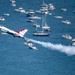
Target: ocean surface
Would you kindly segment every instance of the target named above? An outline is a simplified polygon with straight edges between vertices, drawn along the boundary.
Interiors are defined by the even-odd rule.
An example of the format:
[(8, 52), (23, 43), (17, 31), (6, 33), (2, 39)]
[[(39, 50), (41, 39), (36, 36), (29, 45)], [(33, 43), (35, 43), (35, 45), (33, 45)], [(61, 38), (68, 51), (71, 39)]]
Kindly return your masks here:
[[(43, 1), (47, 4), (48, 4), (52, 3), (56, 9), (55, 11), (49, 11), (53, 14), (51, 15), (47, 15), (46, 18), (47, 24), (51, 27), (51, 31), (49, 36), (45, 37), (47, 36), (40, 37), (42, 36), (33, 36), (33, 32), (35, 32), (35, 28), (32, 23), (26, 22), (28, 19), (28, 17), (26, 17), (26, 14), (16, 12), (16, 11), (13, 10), (20, 7), (23, 7), (27, 12), (30, 9), (36, 10), (40, 9), (41, 3), (42, 5), (42, 0), (16, 0), (16, 7), (12, 7), (11, 5), (11, 1), (9, 0), (0, 0), (0, 16), (2, 16), (5, 18), (5, 21), (0, 21), (0, 25), (2, 25), (10, 29), (18, 31), (19, 30), (21, 30), (27, 27), (28, 31), (24, 36), (32, 40), (33, 44), (38, 48), (37, 52), (36, 50), (29, 49), (29, 47), (25, 45), (24, 44), (25, 40), (24, 40), (20, 38), (15, 37), (15, 38), (11, 35), (3, 35), (0, 31), (0, 75), (75, 75), (75, 47), (71, 46), (71, 40), (69, 40), (62, 38), (62, 35), (65, 34), (70, 34), (74, 39), (75, 37), (75, 13), (72, 12), (75, 11), (75, 0), (47, 0)], [(71, 21), (71, 25), (63, 24), (61, 21), (63, 20), (67, 20)], [(63, 18), (61, 19), (57, 19), (53, 17), (56, 16), (59, 15), (63, 16)], [(62, 8), (66, 8), (67, 10), (66, 12), (59, 10)], [(9, 13), (11, 15), (9, 16), (3, 16), (3, 14), (5, 13)], [(41, 24), (41, 20), (38, 20), (39, 24)]]

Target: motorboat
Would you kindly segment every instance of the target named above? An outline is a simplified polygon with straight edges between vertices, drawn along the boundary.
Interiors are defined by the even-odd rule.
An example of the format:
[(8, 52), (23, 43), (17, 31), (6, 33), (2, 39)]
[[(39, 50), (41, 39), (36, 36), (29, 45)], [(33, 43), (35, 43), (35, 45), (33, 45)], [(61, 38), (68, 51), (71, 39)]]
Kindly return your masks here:
[(62, 21), (62, 23), (69, 24), (70, 24), (72, 23), (68, 20), (64, 20), (66, 21)]
[(42, 28), (46, 30), (50, 29), (50, 26), (46, 25), (45, 24)]
[(38, 10), (37, 10), (34, 12), (41, 14), (48, 14), (49, 13), (48, 10), (42, 9)]
[(72, 39), (72, 46), (75, 46), (75, 39)]
[(54, 8), (53, 4), (50, 3), (48, 6), (49, 8), (49, 10), (55, 10), (55, 6)]
[(53, 16), (56, 18), (60, 18), (60, 19), (64, 17), (60, 16)]
[(4, 21), (5, 19), (5, 18), (1, 16), (0, 19), (0, 21)]
[(15, 9), (15, 11), (23, 13), (26, 13), (26, 11), (21, 7), (17, 9)]
[(49, 15), (52, 15), (52, 13), (49, 13)]
[(6, 13), (3, 14), (6, 16), (10, 16), (10, 14)]
[(36, 16), (33, 16), (29, 17), (29, 19), (41, 19), (41, 17)]
[(67, 9), (65, 8), (61, 8), (62, 11), (67, 11)]
[(71, 40), (73, 38), (68, 34), (64, 34), (66, 35), (62, 35), (63, 38)]
[(14, 3), (12, 3), (11, 6), (15, 7), (17, 5)]
[(31, 17), (35, 15), (35, 12), (32, 10), (28, 10), (30, 11), (26, 12), (26, 15), (29, 17)]

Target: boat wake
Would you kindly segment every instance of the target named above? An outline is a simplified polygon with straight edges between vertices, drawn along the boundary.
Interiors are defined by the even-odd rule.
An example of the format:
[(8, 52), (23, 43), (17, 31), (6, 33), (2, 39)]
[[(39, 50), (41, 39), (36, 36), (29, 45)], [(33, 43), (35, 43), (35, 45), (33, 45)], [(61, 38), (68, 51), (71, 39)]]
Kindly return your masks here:
[(60, 44), (55, 44), (48, 42), (44, 42), (31, 39), (29, 40), (31, 41), (38, 44), (42, 45), (43, 47), (48, 48), (53, 50), (57, 50), (68, 55), (69, 56), (75, 55), (75, 47), (73, 46), (67, 46)]

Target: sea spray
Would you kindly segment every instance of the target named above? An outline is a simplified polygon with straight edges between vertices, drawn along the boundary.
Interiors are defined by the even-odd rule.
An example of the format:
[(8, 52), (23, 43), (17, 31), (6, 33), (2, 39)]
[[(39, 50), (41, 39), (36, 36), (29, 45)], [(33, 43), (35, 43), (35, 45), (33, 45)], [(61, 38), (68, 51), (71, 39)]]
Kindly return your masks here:
[(48, 42), (44, 42), (31, 39), (29, 40), (35, 43), (39, 44), (46, 48), (49, 48), (53, 50), (57, 50), (63, 53), (66, 53), (68, 55), (75, 55), (75, 47), (73, 46), (67, 46), (60, 44), (55, 44)]

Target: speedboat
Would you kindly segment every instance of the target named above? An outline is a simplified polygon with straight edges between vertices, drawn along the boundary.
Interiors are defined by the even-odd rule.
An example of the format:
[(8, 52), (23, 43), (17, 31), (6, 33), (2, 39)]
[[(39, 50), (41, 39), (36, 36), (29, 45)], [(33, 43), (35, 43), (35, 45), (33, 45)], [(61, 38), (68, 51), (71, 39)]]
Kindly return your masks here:
[(64, 17), (60, 16), (53, 16), (56, 18), (60, 18), (60, 19)]
[(5, 18), (1, 16), (0, 19), (0, 21), (4, 21), (5, 19)]
[(64, 34), (66, 35), (62, 35), (63, 38), (71, 40), (73, 38), (68, 34)]
[(70, 24), (72, 23), (68, 20), (64, 20), (66, 21), (62, 21), (62, 23), (69, 24)]
[(15, 9), (15, 11), (23, 13), (26, 13), (26, 11), (21, 7), (17, 9)]
[(75, 39), (72, 39), (72, 46), (75, 46)]
[(65, 8), (61, 8), (62, 11), (67, 11), (67, 9)]
[(10, 16), (10, 14), (6, 13), (3, 14), (6, 16)]

